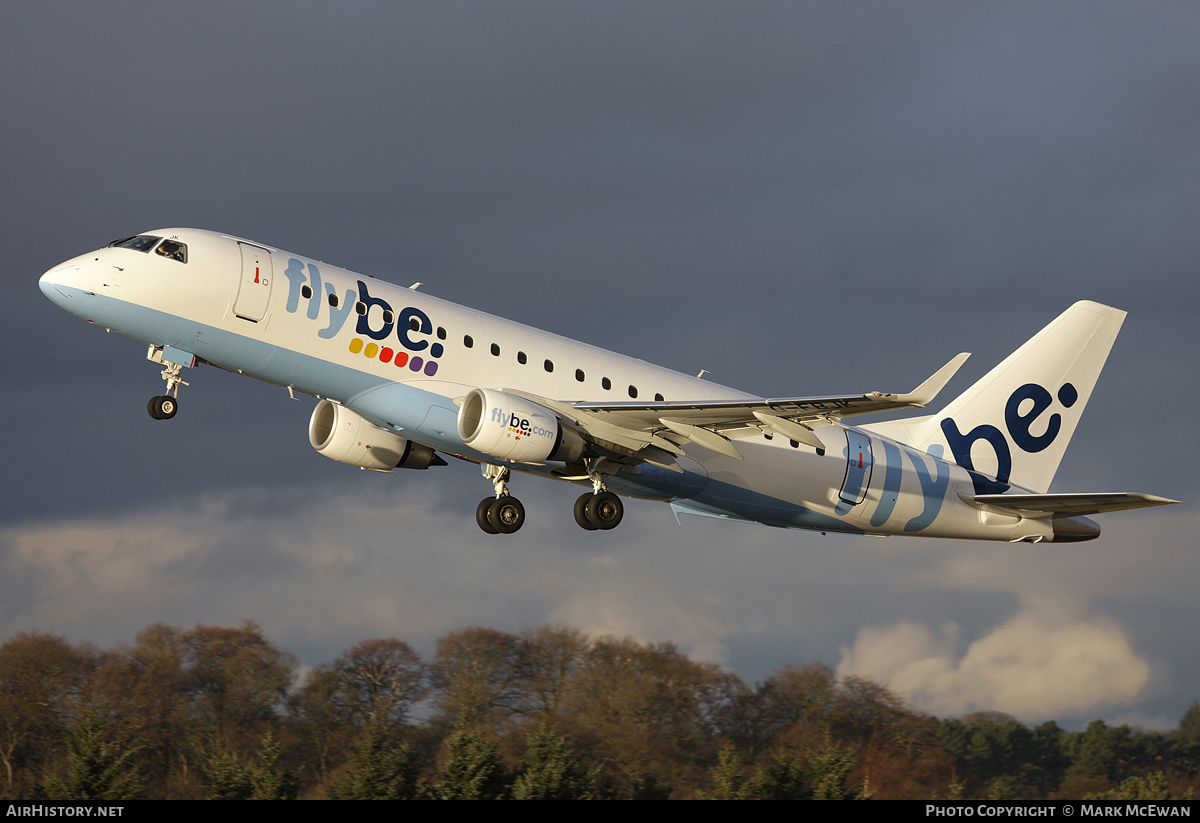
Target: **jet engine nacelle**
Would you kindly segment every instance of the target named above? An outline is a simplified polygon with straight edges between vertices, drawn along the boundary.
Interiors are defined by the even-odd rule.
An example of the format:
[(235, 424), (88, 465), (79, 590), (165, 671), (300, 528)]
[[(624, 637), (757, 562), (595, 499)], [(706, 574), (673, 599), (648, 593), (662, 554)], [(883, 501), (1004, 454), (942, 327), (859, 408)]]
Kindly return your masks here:
[(516, 462), (539, 463), (547, 460), (573, 462), (582, 454), (585, 443), (575, 430), (565, 427), (552, 411), (534, 402), (495, 389), (472, 389), (465, 397), (458, 414), (457, 429), (462, 442), (476, 450), (497, 458)]
[(329, 400), (322, 400), (315, 408), (309, 423), (309, 442), (317, 452), (336, 461), (374, 471), (389, 472), (396, 468), (425, 469), (432, 465), (446, 465), (432, 449), (374, 425), (356, 413)]

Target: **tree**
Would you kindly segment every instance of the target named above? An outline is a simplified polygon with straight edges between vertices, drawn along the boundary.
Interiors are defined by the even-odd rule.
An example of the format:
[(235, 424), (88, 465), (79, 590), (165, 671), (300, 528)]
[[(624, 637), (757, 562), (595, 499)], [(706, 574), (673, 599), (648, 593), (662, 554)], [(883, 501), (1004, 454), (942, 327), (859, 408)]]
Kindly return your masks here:
[(225, 737), (274, 717), (276, 708), (282, 705), (292, 681), (292, 673), (296, 664), (294, 656), (279, 650), (265, 638), (257, 624), (247, 621), (239, 628), (198, 625), (184, 634), (185, 658), (185, 684), (194, 708), (204, 720), (214, 725), (220, 734)]
[(117, 746), (109, 738), (105, 723), (86, 713), (73, 727), (68, 745), (67, 775), (63, 778), (52, 777), (46, 780), (35, 794), (35, 799), (58, 801), (124, 801), (144, 798), (145, 780), (130, 763), (134, 751)]
[(1085, 796), (1083, 800), (1136, 801), (1165, 800), (1193, 800), (1194, 791), (1190, 788), (1183, 795), (1173, 796), (1170, 791), (1167, 777), (1161, 770), (1142, 777), (1134, 776), (1122, 781), (1118, 788)]
[(496, 739), (482, 729), (464, 728), (456, 731), (449, 736), (446, 742), (446, 760), (441, 770), (428, 789), (427, 798), (438, 800), (491, 800), (502, 799), (508, 794), (511, 778), (499, 755)]
[(704, 766), (716, 757), (715, 730), (737, 679), (714, 664), (691, 661), (671, 643), (642, 644), (630, 638), (594, 638), (585, 665), (574, 679), (570, 702), (572, 733), (599, 753), (592, 758), (612, 765), (608, 773), (619, 783), (619, 791), (629, 797), (634, 780), (653, 774), (658, 781), (680, 787), (698, 787), (705, 782)]
[(818, 800), (851, 800), (864, 799), (865, 795), (861, 787), (847, 787), (847, 780), (855, 764), (853, 755), (835, 745), (827, 734), (824, 747), (810, 757), (807, 766), (812, 788), (812, 798)]
[[(772, 754), (771, 758), (761, 766), (759, 770), (747, 787), (747, 795), (750, 799), (763, 800), (801, 800), (814, 799), (810, 783), (810, 774), (798, 756), (780, 746)], [(834, 799), (822, 797), (817, 799)]]
[(437, 688), (436, 702), (441, 722), (462, 727), (478, 724), (498, 725), (520, 710), (527, 691), (526, 653), (528, 645), (517, 636), (501, 631), (479, 627), (472, 627), (451, 633), (438, 640), (435, 654), (434, 681)]
[(140, 764), (149, 778), (162, 778), (171, 772), (176, 757), (185, 750), (191, 724), (184, 667), (187, 651), (182, 630), (163, 624), (155, 624), (138, 633), (134, 646), (117, 648), (100, 656), (101, 662), (93, 674), (88, 709), (106, 721), (110, 732), (138, 746)]
[(789, 665), (769, 677), (762, 689), (779, 729), (798, 724), (816, 724), (823, 726), (828, 722), (837, 692), (837, 680), (833, 671), (828, 665), (817, 663), (798, 668)]
[(1178, 733), (1178, 737), (1183, 743), (1200, 745), (1200, 701), (1194, 700), (1181, 718)]
[(527, 736), (527, 746), (520, 773), (513, 784), (512, 795), (515, 800), (581, 800), (592, 799), (600, 768), (587, 769), (566, 739), (550, 726), (544, 724)]
[(713, 790), (710, 795), (700, 794), (697, 799), (726, 800), (743, 800), (752, 799), (742, 758), (733, 744), (727, 741), (718, 752), (718, 761), (710, 773)]
[(353, 725), (354, 707), (350, 705), (348, 689), (342, 675), (330, 667), (320, 667), (310, 671), (302, 685), (288, 696), (287, 702), (288, 712), (293, 720), (300, 736), (308, 742), (317, 759), (317, 767), (323, 781), (327, 778), (334, 749), (339, 746)]
[(589, 641), (580, 631), (559, 626), (540, 626), (523, 633), (524, 651), (525, 700), (521, 708), (522, 713), (531, 717), (538, 717), (552, 722), (559, 718), (567, 706), (574, 679), (585, 665)]
[(254, 758), (248, 761), (227, 745), (219, 741), (212, 741), (200, 766), (201, 778), (210, 790), (205, 799), (216, 800), (294, 800), (298, 793), (298, 781), (290, 771), (281, 768), (278, 762), (282, 748), (270, 732), (261, 738), (259, 750)]
[(377, 723), (366, 726), (361, 736), (348, 771), (334, 782), (329, 791), (332, 800), (393, 800), (412, 799), (417, 796), (419, 769), (412, 747), (406, 743), (395, 746), (386, 743), (384, 730)]
[(359, 722), (388, 726), (405, 722), (415, 704), (427, 694), (426, 666), (414, 650), (406, 643), (396, 638), (367, 640), (357, 644), (338, 658), (332, 667), (342, 678), (349, 696), (348, 705)]
[(80, 708), (80, 694), (87, 675), (94, 664), (95, 655), (89, 649), (73, 647), (64, 639), (56, 635), (22, 632), (0, 646), (0, 759), (3, 763), (6, 790), (12, 793), (16, 767), (28, 761), (46, 757), (52, 744), (62, 739), (72, 724), (72, 717)]

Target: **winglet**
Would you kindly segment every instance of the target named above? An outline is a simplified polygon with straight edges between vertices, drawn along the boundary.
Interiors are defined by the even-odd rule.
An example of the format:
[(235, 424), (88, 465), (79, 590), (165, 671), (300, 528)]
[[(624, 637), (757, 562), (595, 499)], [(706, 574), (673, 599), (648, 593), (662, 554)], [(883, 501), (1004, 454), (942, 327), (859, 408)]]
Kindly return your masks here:
[(967, 351), (957, 355), (925, 381), (911, 392), (897, 396), (896, 400), (912, 406), (923, 407), (934, 399), (962, 366), (971, 355)]

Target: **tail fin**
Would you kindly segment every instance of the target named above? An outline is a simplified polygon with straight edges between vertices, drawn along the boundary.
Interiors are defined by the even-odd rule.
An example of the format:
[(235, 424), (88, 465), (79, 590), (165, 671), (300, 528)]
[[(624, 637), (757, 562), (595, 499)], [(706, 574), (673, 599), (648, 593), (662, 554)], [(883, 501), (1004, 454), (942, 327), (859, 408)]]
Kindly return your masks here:
[(1011, 483), (1039, 493), (1047, 491), (1126, 315), (1124, 311), (1083, 300), (1068, 309), (940, 412), (926, 417), (882, 423), (866, 427), (908, 443), (924, 451), (952, 456), (955, 462), (974, 473), (977, 494), (1000, 491)]

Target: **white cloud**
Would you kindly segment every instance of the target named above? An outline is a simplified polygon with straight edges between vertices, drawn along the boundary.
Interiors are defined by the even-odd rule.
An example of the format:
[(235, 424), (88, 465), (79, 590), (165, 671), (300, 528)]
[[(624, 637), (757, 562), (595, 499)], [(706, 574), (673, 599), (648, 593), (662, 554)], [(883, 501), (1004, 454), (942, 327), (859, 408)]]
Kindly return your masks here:
[(947, 622), (937, 634), (920, 624), (907, 622), (861, 629), (852, 648), (843, 648), (838, 673), (870, 676), (904, 695), (914, 707), (943, 716), (995, 709), (1025, 720), (1086, 714), (1106, 706), (1127, 705), (1136, 700), (1150, 681), (1152, 667), (1135, 652), (1122, 628), (1103, 617), (1061, 622), (1055, 617), (1026, 610), (969, 644), (961, 656), (957, 653), (959, 627)]

